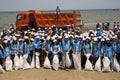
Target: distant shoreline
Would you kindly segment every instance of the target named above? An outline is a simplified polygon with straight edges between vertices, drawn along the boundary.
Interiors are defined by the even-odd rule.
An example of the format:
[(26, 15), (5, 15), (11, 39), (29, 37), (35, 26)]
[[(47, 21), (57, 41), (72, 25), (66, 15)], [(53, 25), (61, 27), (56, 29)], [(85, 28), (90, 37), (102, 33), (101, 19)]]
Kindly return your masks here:
[[(66, 10), (61, 10), (61, 12), (67, 11), (65, 12), (76, 11), (105, 11), (103, 10), (107, 11), (105, 10), (110, 11), (120, 11), (120, 9), (70, 9)], [(22, 11), (0, 11), (0, 13), (15, 13), (20, 12)], [(47, 12), (54, 12), (56, 10), (42, 10), (40, 11)], [(28, 10), (22, 10), (25, 11), (30, 11)], [(35, 9), (30, 9), (33, 10)], [(38, 11), (38, 10), (37, 9), (37, 11)]]

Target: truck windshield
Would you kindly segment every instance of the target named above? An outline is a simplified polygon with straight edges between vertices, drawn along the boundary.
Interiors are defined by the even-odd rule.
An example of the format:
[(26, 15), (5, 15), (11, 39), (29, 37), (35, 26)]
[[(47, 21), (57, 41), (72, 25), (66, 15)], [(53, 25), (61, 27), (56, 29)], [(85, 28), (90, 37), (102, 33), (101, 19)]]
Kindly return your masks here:
[(17, 20), (21, 20), (26, 19), (26, 15), (18, 15), (17, 18)]

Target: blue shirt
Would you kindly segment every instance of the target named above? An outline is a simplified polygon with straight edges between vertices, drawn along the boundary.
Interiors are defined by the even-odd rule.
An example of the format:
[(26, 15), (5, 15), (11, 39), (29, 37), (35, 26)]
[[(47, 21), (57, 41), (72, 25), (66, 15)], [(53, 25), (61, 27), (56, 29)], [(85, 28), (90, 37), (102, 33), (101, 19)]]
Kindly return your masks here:
[(24, 44), (22, 43), (20, 44), (19, 45), (19, 52), (23, 52), (24, 50)]
[(97, 31), (96, 36), (101, 36), (102, 34), (102, 32), (101, 31)]
[(10, 55), (10, 47), (6, 46), (4, 50), (7, 56)]
[(4, 55), (1, 49), (0, 51), (0, 58), (5, 58), (5, 53)]
[(41, 41), (39, 40), (34, 40), (33, 44), (34, 46), (34, 48), (39, 49), (41, 48)]
[(45, 44), (45, 49), (46, 51), (50, 51), (51, 44), (52, 43), (47, 41)]
[(107, 44), (105, 48), (106, 52), (106, 57), (111, 58), (112, 58), (113, 54), (113, 52), (112, 48), (113, 50), (111, 42), (108, 46)]
[[(15, 55), (17, 52), (17, 50), (12, 49), (12, 55)], [(18, 44), (12, 44), (13, 49), (14, 48), (18, 48)]]
[(30, 44), (25, 44), (25, 52), (26, 54), (30, 54)]
[(73, 48), (76, 53), (80, 51), (80, 45), (81, 47), (80, 41), (77, 41), (77, 43), (74, 39), (72, 42), (72, 44)]
[(70, 40), (66, 41), (62, 40), (62, 49), (65, 55), (66, 53), (67, 52), (70, 50)]
[(116, 43), (116, 53), (119, 54), (120, 54), (120, 41)]
[(101, 55), (103, 58), (105, 51), (105, 44), (101, 44), (101, 49), (100, 47), (101, 51)]
[(58, 52), (60, 50), (60, 46), (58, 45), (53, 45), (52, 48), (53, 53), (54, 52)]
[(99, 57), (99, 51), (100, 53), (99, 49), (100, 51), (98, 44), (99, 43), (94, 43), (94, 41), (92, 45), (93, 51), (93, 57), (95, 58)]
[(90, 43), (84, 43), (83, 48), (85, 49), (83, 49), (86, 54), (90, 54), (91, 52)]

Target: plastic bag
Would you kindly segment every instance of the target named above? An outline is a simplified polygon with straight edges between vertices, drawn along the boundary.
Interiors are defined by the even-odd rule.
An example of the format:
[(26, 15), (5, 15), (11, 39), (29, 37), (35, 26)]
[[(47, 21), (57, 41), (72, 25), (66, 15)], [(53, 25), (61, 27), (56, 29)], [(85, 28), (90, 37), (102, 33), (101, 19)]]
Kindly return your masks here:
[(12, 61), (8, 55), (6, 58), (6, 60), (5, 67), (6, 71), (12, 71)]
[(50, 62), (48, 58), (48, 56), (46, 56), (44, 63), (44, 67), (47, 68), (51, 68)]
[(120, 71), (120, 67), (116, 58), (117, 57), (114, 57), (114, 61), (113, 70), (114, 70), (118, 72)]
[(31, 65), (31, 68), (34, 68), (35, 67), (35, 63), (34, 60), (35, 62), (34, 56), (33, 54)]
[(35, 61), (36, 64), (35, 65), (36, 68), (40, 68), (40, 62), (39, 57), (40, 53), (36, 52), (35, 55), (36, 60)]
[(95, 70), (97, 71), (101, 71), (101, 58), (99, 57), (95, 64)]
[(102, 71), (105, 72), (110, 71), (110, 59), (109, 61), (108, 57), (104, 57), (103, 60), (103, 67)]
[(54, 70), (58, 70), (59, 66), (59, 60), (57, 55), (54, 55), (52, 63), (52, 66)]
[(68, 54), (66, 54), (66, 67), (69, 68), (70, 68), (71, 64), (71, 62)]
[(25, 69), (29, 69), (30, 67), (29, 63), (27, 62), (28, 54), (24, 54), (23, 57), (23, 67), (21, 68)]
[(0, 64), (0, 71), (1, 73), (5, 73), (5, 71)]
[(80, 70), (81, 68), (81, 61), (80, 54), (74, 53), (76, 54), (72, 54), (73, 58), (74, 65), (75, 69)]
[(86, 54), (86, 58), (87, 58), (85, 65), (85, 70), (93, 70), (92, 64), (89, 60), (91, 54)]
[(19, 64), (19, 68), (22, 69), (23, 65), (23, 59), (22, 55), (20, 55)]
[(19, 69), (19, 58), (17, 54), (16, 54), (14, 58), (14, 69), (17, 70)]

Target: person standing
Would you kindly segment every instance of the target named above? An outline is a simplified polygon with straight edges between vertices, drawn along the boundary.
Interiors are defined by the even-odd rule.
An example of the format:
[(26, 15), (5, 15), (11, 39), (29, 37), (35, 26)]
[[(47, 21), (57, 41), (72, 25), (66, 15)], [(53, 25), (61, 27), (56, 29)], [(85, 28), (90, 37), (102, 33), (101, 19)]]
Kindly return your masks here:
[(56, 11), (56, 18), (59, 18), (60, 10), (59, 6), (57, 6)]
[[(41, 47), (42, 49), (41, 45), (40, 36), (36, 36), (36, 38), (35, 38), (33, 43), (35, 50), (35, 60), (37, 56), (38, 58), (39, 56), (39, 61), (38, 59), (39, 62), (37, 62), (37, 59), (35, 63), (36, 65), (35, 67), (38, 68), (40, 68), (40, 64), (39, 64), (40, 60), (40, 54), (42, 50)], [(37, 64), (38, 64), (38, 65), (37, 65)]]
[(108, 37), (106, 40), (105, 52), (106, 52), (105, 56), (109, 58), (110, 62), (110, 68), (112, 72), (113, 68), (113, 47), (112, 43)]
[(65, 63), (66, 59), (66, 54), (70, 55), (69, 54), (70, 50), (70, 41), (68, 36), (64, 36), (66, 37), (62, 40), (62, 68), (65, 68), (66, 66), (66, 61)]
[[(72, 53), (73, 57), (73, 60), (75, 69), (81, 69), (81, 54), (82, 44), (81, 44), (79, 39), (77, 34), (76, 36), (75, 34), (74, 39), (73, 41), (72, 39), (72, 47), (73, 55)], [(75, 60), (74, 55), (76, 55), (76, 59)], [(75, 63), (76, 61), (77, 63), (78, 64)], [(76, 67), (76, 65), (77, 65), (77, 66)]]

